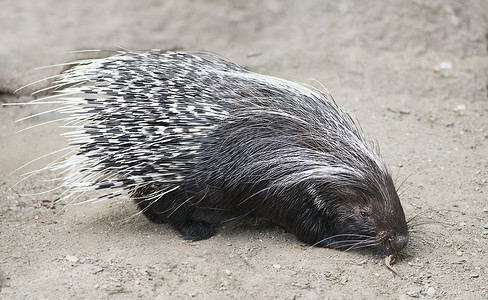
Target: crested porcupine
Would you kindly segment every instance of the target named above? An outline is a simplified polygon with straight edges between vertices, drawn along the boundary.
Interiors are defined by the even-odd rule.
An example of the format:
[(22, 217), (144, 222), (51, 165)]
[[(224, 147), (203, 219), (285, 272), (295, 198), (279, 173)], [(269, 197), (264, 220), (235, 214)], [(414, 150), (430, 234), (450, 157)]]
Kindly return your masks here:
[(72, 194), (97, 189), (106, 189), (105, 198), (120, 195), (112, 189), (121, 188), (126, 190), (150, 221), (171, 224), (189, 241), (211, 237), (215, 222), (237, 217), (264, 217), (292, 232), (302, 241), (319, 246), (352, 249), (371, 247), (388, 254), (396, 253), (407, 245), (408, 231), (404, 213), (391, 176), (381, 158), (363, 136), (361, 129), (351, 117), (337, 106), (329, 94), (282, 79), (253, 73), (225, 60), (210, 55), (153, 50), (148, 52), (121, 51), (111, 57), (82, 61), (58, 76), (52, 88), (58, 89), (56, 99), (64, 105), (59, 111), (67, 113), (66, 125), (75, 129), (68, 134), (74, 154), (61, 162), (51, 165), (51, 169), (66, 169), (65, 184)]

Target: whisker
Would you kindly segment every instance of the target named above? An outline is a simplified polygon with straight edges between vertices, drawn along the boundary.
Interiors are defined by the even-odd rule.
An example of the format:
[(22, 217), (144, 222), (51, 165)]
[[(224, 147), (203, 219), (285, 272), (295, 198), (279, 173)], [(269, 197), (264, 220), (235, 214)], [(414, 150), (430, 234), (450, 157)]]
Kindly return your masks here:
[(352, 250), (356, 250), (358, 249), (371, 247), (376, 246), (379, 244), (377, 241), (371, 241), (367, 242), (365, 241), (361, 241), (344, 250), (344, 252), (347, 252)]
[(414, 174), (419, 170), (422, 168), (426, 168), (425, 167), (423, 164), (415, 169), (408, 175), (404, 178), (400, 184), (396, 189), (397, 193), (399, 193), (401, 195), (403, 192), (400, 193), (400, 190), (403, 186), (406, 181), (407, 180)]
[(437, 221), (431, 220), (433, 221), (424, 221), (417, 223), (409, 224), (409, 228), (413, 228), (419, 226), (429, 224), (436, 224), (441, 225), (445, 224), (445, 222)]
[[(326, 240), (331, 240), (337, 238), (343, 237), (358, 238), (375, 238), (368, 235), (358, 234), (336, 234), (338, 235), (331, 236), (318, 241), (309, 247), (307, 250), (312, 248), (316, 246), (321, 243), (328, 241)], [(341, 242), (348, 241), (348, 239), (343, 240), (337, 241), (338, 242)], [(327, 244), (327, 246), (331, 244), (336, 243), (336, 242), (331, 243)]]

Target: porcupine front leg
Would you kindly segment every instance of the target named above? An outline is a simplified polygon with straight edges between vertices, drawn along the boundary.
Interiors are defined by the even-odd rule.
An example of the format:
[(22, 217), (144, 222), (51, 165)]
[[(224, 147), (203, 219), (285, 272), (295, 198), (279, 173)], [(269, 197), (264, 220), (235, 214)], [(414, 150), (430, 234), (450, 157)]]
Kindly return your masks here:
[(168, 221), (166, 215), (163, 211), (159, 206), (162, 205), (157, 201), (153, 201), (156, 199), (149, 199), (152, 198), (147, 196), (150, 195), (155, 191), (155, 188), (151, 186), (146, 186), (140, 188), (134, 189), (130, 194), (131, 197), (138, 206), (141, 211), (146, 217), (150, 221), (154, 223), (167, 223)]
[(205, 215), (201, 212), (188, 201), (188, 196), (182, 192), (176, 191), (167, 193), (158, 199), (153, 199), (153, 197), (146, 197), (150, 194), (153, 195), (158, 192), (156, 187), (145, 187), (134, 190), (131, 196), (139, 207), (144, 215), (152, 222), (157, 223), (169, 223), (182, 234), (183, 239), (195, 241), (205, 239), (212, 237), (213, 233), (210, 224), (198, 217)]

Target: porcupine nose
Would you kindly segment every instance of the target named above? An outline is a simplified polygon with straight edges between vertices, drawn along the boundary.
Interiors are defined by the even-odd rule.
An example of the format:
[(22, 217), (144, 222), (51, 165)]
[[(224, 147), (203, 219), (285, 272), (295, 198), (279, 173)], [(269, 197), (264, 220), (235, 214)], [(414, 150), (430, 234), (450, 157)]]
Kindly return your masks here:
[(392, 240), (393, 248), (397, 251), (404, 249), (408, 242), (408, 236), (404, 235), (398, 235)]

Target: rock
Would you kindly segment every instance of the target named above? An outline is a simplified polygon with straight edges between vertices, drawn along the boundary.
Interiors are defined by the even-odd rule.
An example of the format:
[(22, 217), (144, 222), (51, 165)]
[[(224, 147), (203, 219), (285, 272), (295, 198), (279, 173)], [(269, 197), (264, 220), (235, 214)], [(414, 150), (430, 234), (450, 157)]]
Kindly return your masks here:
[(443, 61), (439, 63), (438, 68), (441, 70), (450, 70), (454, 67), (453, 66), (452, 62), (448, 61)]
[(464, 104), (460, 104), (459, 106), (458, 104), (454, 110), (459, 112), (460, 111), (464, 111), (466, 110), (466, 106)]
[(435, 288), (431, 287), (429, 287), (426, 292), (427, 295), (429, 296), (433, 296), (436, 292)]
[(348, 278), (344, 276), (340, 277), (340, 278), (338, 282), (340, 285), (346, 285), (347, 281), (348, 283)]
[(420, 296), (421, 289), (419, 288), (413, 288), (409, 290), (405, 293), (410, 297), (417, 298), (421, 297)]
[(65, 258), (70, 262), (75, 263), (79, 261), (78, 257), (74, 256), (67, 255)]

